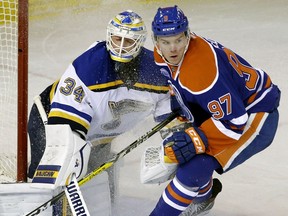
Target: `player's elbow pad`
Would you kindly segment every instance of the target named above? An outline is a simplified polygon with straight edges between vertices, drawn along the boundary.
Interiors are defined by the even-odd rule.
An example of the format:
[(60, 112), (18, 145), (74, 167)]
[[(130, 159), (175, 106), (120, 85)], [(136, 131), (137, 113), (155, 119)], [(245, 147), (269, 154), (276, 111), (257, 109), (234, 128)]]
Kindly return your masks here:
[(165, 152), (165, 155), (170, 159), (175, 162), (177, 162), (180, 164), (184, 163), (192, 159), (196, 154), (200, 154), (205, 153), (207, 146), (207, 139), (204, 133), (199, 129), (195, 127), (190, 127), (184, 131), (175, 132), (169, 137), (163, 141), (164, 148)]

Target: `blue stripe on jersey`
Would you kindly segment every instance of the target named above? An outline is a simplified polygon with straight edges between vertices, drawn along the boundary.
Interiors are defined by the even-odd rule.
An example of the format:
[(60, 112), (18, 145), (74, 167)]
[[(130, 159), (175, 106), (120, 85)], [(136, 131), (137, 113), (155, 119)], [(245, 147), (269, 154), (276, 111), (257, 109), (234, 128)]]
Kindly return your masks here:
[(92, 119), (92, 117), (85, 113), (81, 112), (73, 107), (66, 105), (55, 102), (54, 101), (51, 105), (51, 111), (53, 108), (63, 110), (74, 114), (84, 119), (90, 123)]

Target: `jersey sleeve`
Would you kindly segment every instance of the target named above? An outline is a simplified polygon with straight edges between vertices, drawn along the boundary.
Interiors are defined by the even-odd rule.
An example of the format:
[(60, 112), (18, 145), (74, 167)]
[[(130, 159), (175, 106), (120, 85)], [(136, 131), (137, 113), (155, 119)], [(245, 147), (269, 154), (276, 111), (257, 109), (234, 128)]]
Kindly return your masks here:
[(159, 95), (159, 99), (156, 104), (155, 109), (154, 116), (154, 120), (157, 122), (163, 121), (172, 111), (171, 112), (170, 99), (170, 93), (168, 92), (165, 94), (163, 94)]
[(89, 104), (90, 104), (88, 94), (89, 89), (87, 87), (78, 77), (72, 64), (71, 63), (61, 78), (56, 89), (55, 94), (51, 102), (51, 108), (50, 112), (48, 116), (48, 124), (69, 124), (72, 130), (82, 131), (86, 135), (93, 115), (93, 111)]

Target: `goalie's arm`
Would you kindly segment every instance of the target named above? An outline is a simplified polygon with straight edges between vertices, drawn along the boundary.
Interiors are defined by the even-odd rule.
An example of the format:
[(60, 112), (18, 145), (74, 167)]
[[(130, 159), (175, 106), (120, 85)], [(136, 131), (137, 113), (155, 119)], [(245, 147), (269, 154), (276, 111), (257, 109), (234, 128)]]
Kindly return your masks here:
[(91, 122), (94, 115), (95, 117), (95, 107), (93, 108), (92, 101), (96, 100), (95, 98), (91, 98), (91, 91), (85, 83), (81, 80), (76, 71), (73, 65), (74, 64), (70, 64), (60, 79), (51, 102), (51, 108), (48, 117), (48, 125), (62, 124), (66, 124), (70, 125), (71, 129), (76, 132), (80, 134), (84, 140), (87, 133)]

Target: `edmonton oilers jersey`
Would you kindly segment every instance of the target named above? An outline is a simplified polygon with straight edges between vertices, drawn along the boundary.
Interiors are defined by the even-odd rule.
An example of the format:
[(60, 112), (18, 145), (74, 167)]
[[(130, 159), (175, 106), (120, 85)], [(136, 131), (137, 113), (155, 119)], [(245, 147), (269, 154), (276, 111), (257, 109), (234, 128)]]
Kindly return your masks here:
[(155, 64), (152, 51), (142, 48), (141, 53), (136, 57), (140, 59), (137, 69), (136, 78), (133, 83), (128, 85), (123, 81), (115, 70), (115, 62), (110, 58), (110, 54), (107, 50), (105, 40), (94, 44), (85, 52), (76, 59), (69, 66), (61, 78), (58, 84), (51, 102), (51, 109), (48, 118), (48, 124), (69, 124), (73, 130), (77, 130), (86, 134), (88, 139), (92, 141), (109, 139), (133, 128), (133, 126), (148, 116), (153, 114), (156, 121), (165, 115), (171, 112), (170, 105), (169, 89), (167, 79), (160, 74), (159, 67)]
[(223, 129), (222, 133), (230, 133), (237, 140), (242, 132), (247, 121), (250, 113), (263, 112), (269, 112), (278, 107), (280, 92), (276, 85), (272, 83), (270, 78), (263, 70), (252, 67), (249, 63), (231, 50), (223, 46), (217, 42), (193, 35), (183, 61), (173, 73), (172, 67), (167, 65), (155, 49), (154, 54), (157, 65), (162, 66), (161, 73), (168, 78), (171, 86), (177, 99), (181, 106), (185, 116), (197, 126), (200, 126), (205, 120), (212, 119), (218, 130)]

